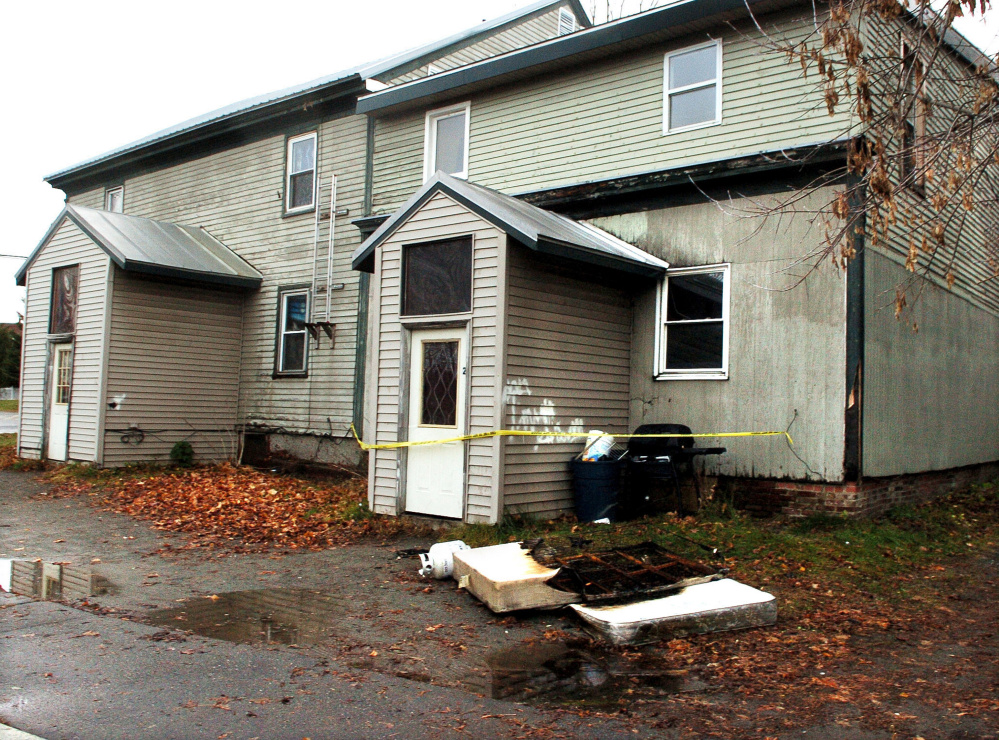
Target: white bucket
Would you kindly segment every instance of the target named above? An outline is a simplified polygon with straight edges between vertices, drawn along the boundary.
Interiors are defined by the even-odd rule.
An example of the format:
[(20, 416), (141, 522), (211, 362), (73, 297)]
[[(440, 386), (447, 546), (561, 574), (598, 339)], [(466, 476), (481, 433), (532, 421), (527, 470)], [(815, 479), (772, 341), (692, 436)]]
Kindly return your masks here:
[(471, 549), (464, 541), (456, 540), (432, 545), (428, 553), (419, 555), (421, 566), (418, 572), (422, 576), (431, 576), (436, 579), (444, 579), (450, 577), (453, 572), (453, 554), (457, 551)]
[(603, 436), (603, 432), (599, 430), (590, 430), (581, 459), (588, 461), (594, 461), (608, 455), (614, 444), (614, 437), (609, 435)]

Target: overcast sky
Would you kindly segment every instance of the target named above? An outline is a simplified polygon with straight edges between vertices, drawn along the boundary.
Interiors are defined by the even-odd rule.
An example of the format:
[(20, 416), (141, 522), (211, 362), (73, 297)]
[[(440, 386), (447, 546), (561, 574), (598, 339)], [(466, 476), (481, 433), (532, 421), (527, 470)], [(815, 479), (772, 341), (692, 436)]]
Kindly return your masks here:
[[(32, 3), (6, 3), (0, 41), (0, 65), (5, 114), (0, 119), (0, 221), (3, 225), (0, 255), (28, 255), (61, 209), (64, 195), (44, 183), (43, 176), (183, 120), (247, 97), (289, 86), (438, 39), (532, 2), (528, 0), (372, 0), (365, 2), (298, 0), (294, 3), (264, 5), (208, 0), (173, 0), (169, 3), (46, 0)], [(15, 286), (13, 276), (22, 261), (0, 257), (0, 322), (16, 321), (23, 308), (23, 290)], [(961, 30), (980, 46), (994, 50), (999, 23), (991, 16), (987, 25), (979, 21), (961, 24)], [(594, 0), (583, 0), (590, 11)], [(626, 0), (637, 7), (641, 0)]]

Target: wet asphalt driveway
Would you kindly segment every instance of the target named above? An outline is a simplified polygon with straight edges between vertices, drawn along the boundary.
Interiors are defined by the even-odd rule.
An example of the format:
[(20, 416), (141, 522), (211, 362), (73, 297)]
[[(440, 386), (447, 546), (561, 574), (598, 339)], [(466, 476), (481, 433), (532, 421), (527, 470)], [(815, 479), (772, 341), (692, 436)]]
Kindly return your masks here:
[[(451, 582), (427, 582), (416, 575), (416, 561), (395, 559), (395, 551), (425, 542), (376, 543), (311, 553), (235, 555), (206, 550), (181, 550), (186, 538), (151, 529), (148, 523), (97, 509), (82, 498), (51, 499), (44, 496), (45, 486), (30, 474), (0, 472), (0, 558), (35, 559), (93, 573), (108, 591), (82, 602), (67, 589), (64, 601), (41, 601), (0, 593), (0, 722), (48, 738), (205, 738), (476, 737), (600, 737), (653, 735), (615, 718), (591, 716), (494, 698), (528, 700), (553, 679), (550, 671), (517, 671), (522, 662), (558, 663), (576, 688), (599, 683), (604, 707), (615, 713), (637, 684), (571, 647), (583, 635), (567, 616), (554, 613), (499, 619)], [(676, 671), (660, 671), (655, 684), (678, 690)]]

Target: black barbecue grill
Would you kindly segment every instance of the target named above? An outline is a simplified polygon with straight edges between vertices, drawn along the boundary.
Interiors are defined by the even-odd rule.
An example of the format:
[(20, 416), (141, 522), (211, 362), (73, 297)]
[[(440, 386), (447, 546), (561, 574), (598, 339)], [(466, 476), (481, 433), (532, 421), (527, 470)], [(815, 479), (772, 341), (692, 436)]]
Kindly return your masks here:
[[(680, 484), (680, 475), (690, 476), (700, 501), (700, 491), (692, 460), (699, 455), (714, 455), (726, 452), (726, 448), (720, 447), (700, 448), (695, 446), (691, 430), (688, 426), (680, 424), (646, 424), (638, 427), (629, 440), (624, 458), (626, 475), (626, 481), (623, 499), (619, 508), (623, 518), (632, 518), (665, 510), (665, 502), (657, 493), (665, 482), (675, 493), (678, 513), (681, 517), (685, 514)], [(654, 435), (658, 434), (685, 435), (668, 437), (645, 437), (637, 435)]]

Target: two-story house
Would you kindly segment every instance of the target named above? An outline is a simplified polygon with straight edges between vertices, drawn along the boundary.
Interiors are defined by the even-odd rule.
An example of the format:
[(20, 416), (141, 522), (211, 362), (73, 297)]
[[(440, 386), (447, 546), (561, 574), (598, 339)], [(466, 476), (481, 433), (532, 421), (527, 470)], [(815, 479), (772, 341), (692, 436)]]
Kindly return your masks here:
[[(999, 453), (999, 423), (991, 412), (999, 394), (999, 287), (960, 270), (953, 288), (937, 273), (919, 299), (919, 335), (895, 320), (888, 297), (906, 273), (903, 238), (865, 246), (843, 271), (827, 264), (800, 281), (801, 260), (824, 245), (824, 217), (851, 142), (865, 133), (846, 106), (829, 115), (820, 87), (764, 40), (801, 40), (814, 29), (813, 5), (769, 0), (688, 0), (591, 29), (576, 2), (538, 4), (445, 43), (218, 111), (48, 178), (68, 194), (68, 207), (19, 274), (28, 287), (20, 454), (111, 465), (165, 457), (174, 443), (187, 438), (202, 459), (230, 457), (250, 435), (303, 458), (354, 461), (361, 457), (347, 430), (354, 420), (367, 442), (430, 441), (503, 429), (537, 432), (532, 438), (494, 436), (406, 449), (374, 449), (368, 458), (372, 508), (495, 523), (507, 512), (546, 516), (571, 510), (569, 462), (589, 428), (622, 435), (645, 422), (680, 422), (699, 432), (791, 430), (793, 448), (778, 437), (726, 438), (727, 453), (707, 464), (707, 472), (734, 482), (745, 503), (769, 509), (873, 512), (954, 483), (994, 473)], [(868, 26), (869, 44), (904, 44), (915, 20), (904, 18)], [(981, 259), (993, 211), (966, 229), (961, 260)], [(797, 193), (797, 208), (766, 220), (753, 214)], [(978, 61), (957, 43), (946, 52), (955, 66)]]
[[(809, 256), (823, 253), (828, 205), (843, 186), (849, 142), (866, 134), (847, 104), (829, 113), (821, 86), (770, 42), (795, 45), (815, 30), (811, 4), (719, 0), (679, 3), (491, 58), (449, 73), (396, 85), (361, 98), (357, 109), (374, 119), (373, 209), (389, 216), (359, 223), (375, 231), (354, 254), (354, 267), (372, 275), (367, 425), (369, 441), (383, 444), (512, 429), (544, 433), (546, 437), (490, 436), (449, 444), (371, 450), (370, 501), (379, 513), (415, 512), (496, 523), (506, 512), (549, 517), (572, 508), (569, 461), (582, 447), (578, 434), (593, 429), (622, 435), (646, 422), (686, 423), (698, 433), (790, 430), (794, 446), (779, 437), (727, 438), (728, 452), (705, 463), (709, 472), (735, 482), (742, 503), (771, 510), (873, 512), (995, 473), (999, 452), (999, 284), (980, 280), (997, 211), (993, 202), (964, 222), (953, 288), (937, 269), (917, 303), (918, 335), (891, 310), (896, 286), (907, 280), (908, 237), (901, 233), (863, 246), (844, 270), (827, 263), (808, 274)], [(919, 35), (915, 18), (867, 22), (866, 47), (889, 60)], [(946, 63), (967, 69), (982, 61), (971, 46), (953, 42)], [(468, 131), (460, 138), (443, 129), (457, 115)], [(924, 193), (906, 195), (914, 209), (929, 209)], [(794, 193), (795, 208), (779, 208)], [(943, 112), (932, 125), (949, 125)]]
[(351, 421), (360, 419), (365, 331), (358, 326), (359, 298), (367, 295), (366, 277), (350, 270), (350, 255), (361, 239), (351, 220), (369, 212), (373, 132), (370, 120), (354, 112), (357, 97), (371, 89), (436, 74), (591, 25), (578, 0), (538, 0), (510, 14), (417, 49), (216, 110), (51, 175), (46, 181), (67, 194), (67, 205), (16, 276), (27, 288), (27, 315), (23, 356), (19, 455), (113, 466), (140, 461), (165, 461), (176, 442), (187, 440), (200, 460), (237, 458), (245, 434), (305, 459), (357, 464), (362, 454), (350, 434)]

